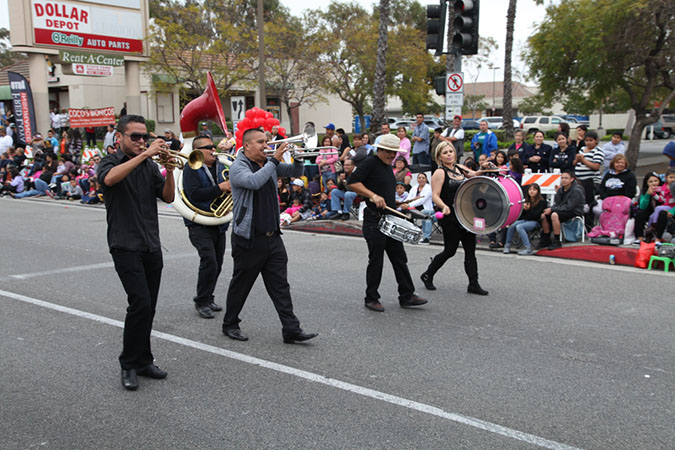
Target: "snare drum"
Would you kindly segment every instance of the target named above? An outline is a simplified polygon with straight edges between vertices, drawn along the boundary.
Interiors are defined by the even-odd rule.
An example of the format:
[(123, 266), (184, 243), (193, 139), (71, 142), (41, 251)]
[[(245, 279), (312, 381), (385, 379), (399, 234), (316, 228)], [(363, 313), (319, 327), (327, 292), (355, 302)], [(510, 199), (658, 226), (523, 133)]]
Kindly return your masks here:
[(379, 222), (379, 230), (387, 236), (401, 242), (408, 243), (417, 244), (422, 240), (423, 236), (422, 230), (418, 227), (404, 219), (390, 215), (383, 215)]
[(477, 176), (469, 179), (460, 186), (456, 194), (454, 202), (454, 210), (459, 223), (471, 233), (480, 234), (487, 234), (512, 224), (520, 217), (523, 209), (524, 198), (520, 185), (510, 176), (500, 175), (496, 177)]

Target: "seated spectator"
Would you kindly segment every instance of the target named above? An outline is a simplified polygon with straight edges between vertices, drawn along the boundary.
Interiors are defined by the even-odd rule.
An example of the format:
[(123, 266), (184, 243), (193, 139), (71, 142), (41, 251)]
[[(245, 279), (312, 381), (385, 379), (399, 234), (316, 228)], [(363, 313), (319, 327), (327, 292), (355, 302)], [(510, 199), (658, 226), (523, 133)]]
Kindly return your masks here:
[(507, 150), (507, 154), (510, 159), (513, 154), (517, 154), (519, 155), (525, 153), (531, 155), (530, 144), (525, 141), (525, 134), (523, 130), (516, 130), (514, 133), (515, 142), (509, 146)]
[(525, 248), (517, 253), (520, 255), (530, 255), (534, 253), (529, 238), (528, 233), (535, 229), (539, 224), (539, 222), (546, 206), (546, 201), (542, 198), (540, 186), (535, 183), (527, 186), (527, 193), (522, 213), (519, 219), (508, 228), (506, 238), (504, 249), (505, 254), (510, 254), (510, 245), (516, 231), (518, 233)]
[(596, 216), (599, 216), (602, 212), (602, 200), (615, 196), (623, 196), (631, 199), (636, 195), (637, 180), (635, 175), (629, 168), (629, 164), (627, 158), (622, 154), (617, 154), (610, 163), (609, 169), (605, 174), (601, 182), (599, 190), (600, 195), (600, 199), (597, 204), (593, 209)]
[[(561, 224), (575, 217), (583, 215), (584, 211), (585, 195), (583, 189), (575, 180), (574, 171), (567, 169), (561, 176), (561, 185), (558, 189), (554, 197), (554, 206), (545, 209), (541, 215), (542, 233), (539, 249), (547, 247), (550, 251), (561, 247), (562, 245), (560, 238)], [(551, 229), (553, 229), (554, 236), (552, 241), (550, 235)]]
[(89, 189), (83, 193), (81, 203), (90, 204), (95, 204), (99, 203), (103, 201), (102, 190), (100, 185), (98, 182), (98, 178), (95, 176), (88, 179)]
[(15, 155), (13, 160), (13, 164), (20, 170), (25, 164), (25, 162), (27, 158), (25, 154), (25, 149), (21, 147), (20, 147), (16, 149)]
[[(346, 181), (353, 171), (355, 167), (354, 162), (348, 158), (343, 165), (343, 171), (338, 174), (336, 188), (331, 191), (331, 212), (328, 216), (328, 218), (335, 219), (340, 218), (347, 221), (350, 217), (350, 210), (353, 202), (357, 195), (356, 193), (348, 189)], [(341, 201), (345, 204), (341, 206)]]
[(551, 151), (549, 159), (549, 167), (551, 170), (555, 169), (559, 169), (561, 172), (567, 170), (574, 168), (574, 163), (577, 150), (575, 147), (570, 145), (568, 135), (562, 132), (556, 132), (555, 137), (557, 147)]
[(650, 216), (655, 210), (655, 208), (663, 204), (664, 199), (661, 193), (661, 179), (656, 173), (652, 172), (645, 175), (643, 182), (642, 188), (637, 210), (635, 214), (635, 226), (634, 231), (637, 243), (643, 241), (645, 228)]
[(544, 143), (545, 134), (541, 131), (536, 131), (534, 134), (534, 145), (528, 148), (524, 148), (522, 153), (518, 153), (525, 169), (529, 169), (534, 173), (541, 173), (546, 172), (549, 168), (549, 161), (552, 150), (551, 146)]
[[(671, 167), (666, 171), (665, 178), (665, 183), (660, 188), (660, 196), (663, 200), (663, 204), (655, 208), (649, 219), (649, 225), (651, 226), (655, 224), (660, 214), (665, 211), (671, 210), (675, 205), (675, 191), (674, 187), (675, 183), (675, 167)], [(656, 237), (660, 239), (660, 235)]]
[(54, 173), (50, 170), (49, 166), (45, 166), (39, 173), (39, 176), (37, 171), (33, 180), (33, 188), (29, 190), (24, 190), (24, 192), (18, 194), (14, 194), (15, 198), (21, 198), (35, 196), (39, 196), (46, 195), (54, 199), (54, 194), (48, 185)]
[(604, 167), (606, 173), (610, 168), (610, 164), (616, 155), (625, 155), (626, 148), (624, 143), (622, 140), (622, 134), (618, 132), (612, 134), (611, 141), (603, 146), (602, 150), (604, 154)]
[(75, 179), (70, 179), (69, 183), (64, 186), (62, 184), (62, 191), (60, 197), (69, 200), (81, 199), (83, 194), (82, 188), (80, 187)]
[(440, 142), (444, 141), (440, 138), (442, 137), (443, 129), (439, 127), (439, 128), (434, 129), (433, 133), (433, 137), (430, 144), (430, 153), (431, 155), (435, 155), (436, 148)]
[(408, 162), (403, 156), (399, 156), (395, 159), (393, 171), (397, 182), (403, 182), (407, 189), (410, 185), (412, 179), (412, 175), (409, 169)]
[(515, 155), (511, 159), (509, 163), (509, 175), (513, 177), (520, 186), (522, 183), (522, 178), (524, 173), (524, 169), (523, 165), (518, 156), (519, 155)]
[(8, 165), (8, 173), (11, 177), (11, 181), (5, 181), (0, 187), (0, 191), (1, 195), (5, 195), (22, 193), (24, 190), (24, 178), (20, 174), (19, 169), (13, 165)]
[(479, 167), (475, 160), (471, 157), (470, 156), (465, 159), (465, 160), (463, 165), (467, 167), (469, 170), (474, 171), (478, 171)]
[[(406, 191), (406, 187), (404, 183), (402, 182), (397, 182), (395, 188), (395, 201), (398, 205), (403, 205), (408, 197), (408, 192)], [(396, 209), (401, 210), (400, 206)]]
[(299, 201), (301, 206), (292, 214), (291, 223), (301, 220), (305, 220), (310, 217), (312, 213), (312, 209), (314, 205), (310, 191), (304, 188), (304, 183), (299, 179), (294, 179), (292, 186), (293, 191), (292, 196), (293, 199)]
[(309, 192), (312, 197), (318, 197), (319, 193), (322, 191), (321, 182), (321, 177), (319, 174), (315, 174), (313, 178), (308, 184), (308, 188)]
[(500, 150), (495, 153), (495, 156), (493, 162), (497, 168), (501, 168), (506, 169), (507, 167), (508, 161), (507, 154), (503, 151)]
[(435, 212), (432, 197), (432, 189), (425, 173), (419, 173), (417, 177), (418, 185), (412, 187), (405, 201), (400, 207), (403, 210), (414, 208), (420, 211), (424, 214), (431, 217), (422, 221), (423, 238), (420, 244), (429, 244), (430, 239), (432, 232), (432, 222), (436, 220), (434, 213)]
[(280, 212), (290, 206), (291, 200), (291, 194), (289, 190), (285, 178), (278, 178), (277, 183), (279, 199), (280, 207)]
[(105, 151), (106, 155), (110, 155), (115, 153), (116, 151), (116, 149), (114, 145), (110, 145), (106, 147)]
[(315, 206), (312, 210), (312, 215), (307, 220), (314, 220), (325, 219), (330, 212), (330, 203), (327, 192), (321, 192), (320, 197), (319, 204)]
[(670, 141), (664, 148), (662, 154), (666, 156), (669, 160), (669, 167), (675, 167), (675, 141)]
[(369, 155), (369, 151), (365, 145), (361, 134), (356, 134), (353, 138), (354, 148), (349, 151), (349, 159), (353, 160), (355, 167), (362, 161)]
[(675, 167), (670, 167), (666, 173), (666, 181), (661, 188), (661, 192), (664, 197), (664, 205), (656, 208), (650, 220), (653, 220), (652, 229), (657, 242), (663, 242), (663, 236), (666, 230), (673, 236), (675, 236), (675, 221), (673, 218), (675, 214)]
[(361, 135), (362, 137), (362, 142), (364, 146), (367, 150), (368, 151), (368, 155), (372, 154), (374, 150), (374, 148), (370, 143), (370, 135), (366, 132)]

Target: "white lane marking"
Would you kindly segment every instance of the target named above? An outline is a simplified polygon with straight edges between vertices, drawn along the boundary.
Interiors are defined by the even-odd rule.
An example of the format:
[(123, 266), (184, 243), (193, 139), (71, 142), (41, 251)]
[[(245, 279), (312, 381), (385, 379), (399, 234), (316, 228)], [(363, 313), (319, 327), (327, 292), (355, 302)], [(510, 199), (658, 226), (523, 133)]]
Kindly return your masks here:
[[(379, 391), (330, 378), (314, 373), (258, 358), (224, 349), (181, 337), (153, 330), (152, 335), (156, 338), (242, 362), (300, 378), (366, 397), (392, 404), (466, 425), (485, 431), (549, 449), (576, 450), (574, 447), (489, 422), (455, 413), (445, 411), (434, 406), (392, 395)], [(18, 294), (11, 292), (0, 290), (0, 295), (9, 298), (113, 326), (120, 328), (124, 328), (124, 323), (113, 319)]]
[[(19, 274), (9, 275), (10, 278), (25, 280), (25, 279), (49, 275), (78, 272), (90, 270), (94, 270), (114, 267), (114, 262), (107, 262), (105, 263), (100, 263), (55, 269), (47, 271)], [(196, 256), (195, 252), (192, 253), (172, 254), (162, 256), (164, 260), (170, 260), (181, 259), (187, 257)]]
[[(10, 200), (4, 199), (0, 201), (9, 201), (13, 203), (20, 202), (25, 204), (29, 204), (66, 209), (72, 208), (92, 211), (105, 212), (106, 210), (104, 205), (87, 205), (66, 201), (55, 201), (48, 199), (42, 199), (29, 197), (27, 198), (16, 199)], [(158, 212), (159, 217), (180, 220), (184, 219), (175, 210), (164, 203), (158, 200)]]

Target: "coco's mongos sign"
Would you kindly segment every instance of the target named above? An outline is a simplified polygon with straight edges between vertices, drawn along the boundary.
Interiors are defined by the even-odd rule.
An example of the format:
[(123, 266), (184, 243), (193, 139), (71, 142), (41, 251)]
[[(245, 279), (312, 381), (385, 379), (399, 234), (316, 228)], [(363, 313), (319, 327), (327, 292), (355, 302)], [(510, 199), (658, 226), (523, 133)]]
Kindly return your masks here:
[(59, 59), (62, 64), (84, 64), (99, 65), (120, 67), (124, 65), (124, 58), (118, 56), (101, 54), (95, 53), (67, 51), (63, 50), (59, 52)]

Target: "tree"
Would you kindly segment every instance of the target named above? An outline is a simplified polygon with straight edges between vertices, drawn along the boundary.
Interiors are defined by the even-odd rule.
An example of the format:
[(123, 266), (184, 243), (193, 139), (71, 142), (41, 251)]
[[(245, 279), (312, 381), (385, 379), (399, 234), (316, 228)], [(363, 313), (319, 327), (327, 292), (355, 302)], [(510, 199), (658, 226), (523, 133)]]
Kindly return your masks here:
[(462, 109), (462, 113), (466, 115), (471, 111), (471, 117), (475, 118), (476, 111), (480, 111), (484, 110), (489, 106), (487, 102), (482, 100), (486, 97), (483, 95), (477, 95), (469, 94), (464, 96), (464, 100)]
[(626, 153), (630, 165), (635, 166), (639, 155), (640, 139), (644, 128), (655, 121), (675, 97), (675, 75), (673, 70), (675, 58), (675, 3), (670, 0), (564, 0), (548, 6), (544, 20), (529, 40), (530, 48), (526, 55), (526, 60), (531, 73), (539, 81), (541, 92), (548, 100), (563, 98), (570, 92), (585, 93), (596, 107), (602, 105), (605, 99), (618, 91), (622, 91), (628, 96), (631, 107), (635, 112), (635, 121)]
[(380, 0), (378, 11), (379, 13), (379, 23), (375, 75), (373, 87), (373, 113), (371, 123), (371, 129), (379, 129), (381, 124), (384, 122), (385, 94), (386, 58), (387, 54), (389, 15), (389, 8), (390, 4), (389, 0)]
[(505, 46), (504, 75), (503, 90), (503, 128), (505, 132), (505, 139), (509, 140), (513, 139), (514, 131), (513, 127), (512, 94), (512, 59), (513, 37), (515, 24), (516, 6), (517, 0), (509, 0), (509, 4), (507, 12), (507, 24)]
[(306, 14), (302, 20), (293, 16), (289, 16), (274, 23), (267, 23), (265, 27), (266, 64), (267, 91), (278, 95), (285, 107), (287, 115), (291, 123), (291, 130), (298, 130), (300, 125), (294, 122), (293, 110), (299, 108), (302, 104), (311, 106), (317, 103), (325, 101), (322, 87), (325, 83), (325, 75), (320, 57), (324, 43), (322, 31), (311, 25), (313, 18)]
[(9, 38), (10, 34), (9, 30), (4, 28), (0, 28), (0, 67), (5, 67), (13, 64), (20, 61), (27, 59), (27, 55), (23, 53), (15, 52), (11, 51), (11, 46), (9, 42)]
[(551, 103), (546, 101), (544, 96), (536, 94), (528, 97), (519, 103), (519, 111), (524, 115), (534, 115), (543, 114), (546, 109), (551, 107)]

